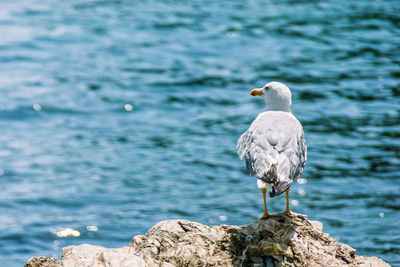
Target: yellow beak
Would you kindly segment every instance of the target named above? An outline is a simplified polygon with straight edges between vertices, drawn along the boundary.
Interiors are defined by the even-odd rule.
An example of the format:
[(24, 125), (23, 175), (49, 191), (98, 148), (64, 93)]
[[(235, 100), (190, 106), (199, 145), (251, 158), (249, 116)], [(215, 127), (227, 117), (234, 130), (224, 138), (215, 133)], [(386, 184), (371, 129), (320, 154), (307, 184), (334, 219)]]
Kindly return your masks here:
[(257, 88), (253, 89), (250, 93), (250, 95), (255, 96), (261, 96), (265, 93), (263, 93), (263, 88)]

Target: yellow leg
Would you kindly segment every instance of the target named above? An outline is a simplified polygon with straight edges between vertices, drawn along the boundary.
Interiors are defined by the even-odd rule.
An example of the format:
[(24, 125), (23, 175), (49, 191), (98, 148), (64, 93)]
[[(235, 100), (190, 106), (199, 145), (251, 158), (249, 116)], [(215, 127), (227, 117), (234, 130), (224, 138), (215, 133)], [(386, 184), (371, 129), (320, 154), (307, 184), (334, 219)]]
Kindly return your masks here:
[(262, 188), (261, 190), (263, 195), (264, 205), (264, 213), (262, 217), (261, 216), (260, 220), (265, 219), (266, 219), (270, 216), (269, 215), (267, 211), (266, 200), (266, 188)]
[(291, 212), (289, 206), (289, 192), (290, 188), (289, 187), (286, 191), (286, 208), (285, 213), (287, 214), (291, 214)]

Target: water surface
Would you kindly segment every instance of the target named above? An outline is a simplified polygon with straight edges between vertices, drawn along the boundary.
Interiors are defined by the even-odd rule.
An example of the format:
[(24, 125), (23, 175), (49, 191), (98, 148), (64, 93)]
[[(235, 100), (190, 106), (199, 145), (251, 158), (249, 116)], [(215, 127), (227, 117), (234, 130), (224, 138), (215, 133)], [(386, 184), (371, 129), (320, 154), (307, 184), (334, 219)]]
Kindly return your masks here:
[[(59, 257), (62, 247), (74, 244), (88, 243), (111, 247), (127, 245), (133, 235), (142, 234), (160, 220), (181, 218), (211, 225), (223, 223), (245, 225), (257, 220), (263, 213), (262, 196), (253, 177), (248, 176), (245, 167), (236, 154), (236, 141), (263, 107), (263, 100), (249, 97), (249, 90), (268, 81), (277, 80), (286, 83), (293, 91), (293, 112), (303, 124), (309, 151), (303, 178), (293, 185), (291, 192), (292, 209), (324, 224), (325, 230), (337, 240), (355, 247), (359, 255), (378, 256), (395, 266), (400, 266), (400, 169), (400, 110), (399, 106), (400, 94), (400, 7), (397, 1), (256, 1), (85, 1), (19, 0), (0, 2), (0, 263), (5, 266), (21, 266), (30, 257), (36, 255)], [(283, 212), (285, 205), (284, 194), (267, 202), (272, 213)], [(81, 236), (58, 237), (64, 227), (78, 230)]]

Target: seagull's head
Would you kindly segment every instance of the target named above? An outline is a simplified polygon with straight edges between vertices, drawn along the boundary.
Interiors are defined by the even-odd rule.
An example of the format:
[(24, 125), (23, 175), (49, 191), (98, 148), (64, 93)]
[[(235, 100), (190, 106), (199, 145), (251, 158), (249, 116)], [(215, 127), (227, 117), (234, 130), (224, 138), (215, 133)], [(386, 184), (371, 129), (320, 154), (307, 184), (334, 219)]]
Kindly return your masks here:
[(291, 112), (291, 92), (289, 88), (285, 84), (278, 82), (268, 82), (264, 87), (260, 88), (256, 88), (251, 91), (249, 95), (256, 96), (263, 96), (268, 110), (275, 110), (282, 111)]

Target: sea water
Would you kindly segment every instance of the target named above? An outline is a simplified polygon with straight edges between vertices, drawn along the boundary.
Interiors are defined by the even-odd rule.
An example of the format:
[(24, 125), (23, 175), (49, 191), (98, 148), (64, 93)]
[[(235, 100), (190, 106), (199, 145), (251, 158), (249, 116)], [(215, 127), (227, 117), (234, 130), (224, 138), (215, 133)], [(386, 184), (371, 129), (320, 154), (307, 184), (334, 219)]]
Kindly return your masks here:
[[(143, 234), (158, 221), (181, 218), (210, 225), (223, 224), (245, 225), (257, 220), (263, 213), (262, 195), (254, 178), (248, 175), (244, 163), (237, 157), (236, 142), (264, 106), (263, 99), (249, 96), (250, 90), (269, 81), (282, 81), (291, 88), (293, 96), (293, 112), (303, 125), (308, 147), (308, 160), (302, 177), (293, 184), (290, 193), (292, 210), (324, 223), (324, 230), (337, 240), (356, 248), (359, 255), (377, 256), (395, 266), (400, 266), (400, 159), (400, 101), (400, 6), (398, 1), (358, 1), (354, 0), (310, 1), (293, 0), (279, 1), (165, 1), (22, 0), (10, 1), (0, 0), (0, 266), (22, 266), (31, 255), (60, 257), (61, 247), (85, 243), (114, 247), (128, 245), (133, 235)], [(268, 200), (269, 213), (279, 213), (285, 210), (285, 196), (281, 195)]]

